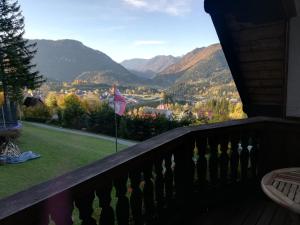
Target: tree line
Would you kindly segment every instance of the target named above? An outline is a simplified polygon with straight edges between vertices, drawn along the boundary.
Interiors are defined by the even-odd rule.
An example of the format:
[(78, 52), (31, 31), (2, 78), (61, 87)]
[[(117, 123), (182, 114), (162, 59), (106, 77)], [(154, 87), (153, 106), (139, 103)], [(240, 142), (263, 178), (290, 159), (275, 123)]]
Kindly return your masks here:
[[(143, 107), (131, 109), (129, 109), (123, 117), (117, 116), (117, 122), (119, 137), (129, 139), (141, 141), (178, 127), (203, 124), (213, 122), (218, 122), (232, 119), (236, 119), (244, 117), (241, 104), (231, 104), (227, 99), (215, 99), (208, 102), (192, 106), (182, 105), (175, 103), (169, 104), (168, 108), (178, 115), (171, 119), (165, 117), (167, 116), (158, 114), (152, 115), (143, 113)], [(80, 97), (74, 94), (57, 94), (51, 91), (46, 98), (43, 104), (38, 104), (32, 107), (22, 107), (22, 118), (25, 120), (45, 123), (49, 123), (68, 128), (86, 130), (92, 132), (115, 136), (115, 126), (114, 111), (106, 101), (101, 101), (97, 95), (88, 95), (84, 97)]]
[[(45, 104), (40, 104), (30, 107), (22, 106), (22, 116), (23, 120), (53, 124), (68, 128), (86, 130), (92, 132), (115, 136), (115, 127), (114, 112), (107, 102), (98, 100), (95, 98), (83, 99), (74, 94), (63, 95), (49, 94), (45, 100)], [(169, 120), (162, 115), (146, 117), (136, 114), (127, 114), (121, 117), (117, 115), (117, 122), (119, 137), (129, 139), (142, 141), (177, 127), (186, 126), (190, 125), (193, 122), (187, 119), (178, 121), (176, 120)]]

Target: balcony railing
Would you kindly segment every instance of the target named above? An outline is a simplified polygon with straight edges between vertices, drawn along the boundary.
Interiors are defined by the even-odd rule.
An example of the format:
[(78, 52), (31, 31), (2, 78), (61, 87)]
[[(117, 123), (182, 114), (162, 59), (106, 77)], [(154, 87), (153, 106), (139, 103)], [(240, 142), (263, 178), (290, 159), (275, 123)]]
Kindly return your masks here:
[(89, 225), (97, 224), (91, 215), (93, 210), (93, 202), (95, 198), (99, 198), (101, 212), (99, 220), (101, 225), (154, 224), (188, 224), (191, 206), (200, 206), (207, 203), (207, 198), (206, 194), (229, 187), (240, 185), (249, 187), (256, 184), (265, 173), (273, 169), (290, 166), (300, 166), (300, 151), (299, 147), (300, 127), (299, 123), (267, 118), (253, 118), (244, 120), (233, 121), (196, 127), (186, 127), (175, 129), (141, 143), (89, 165), (11, 196), (0, 201), (0, 224), (45, 225), (51, 220), (57, 225), (72, 225), (72, 214), (74, 207), (78, 208), (82, 224)]

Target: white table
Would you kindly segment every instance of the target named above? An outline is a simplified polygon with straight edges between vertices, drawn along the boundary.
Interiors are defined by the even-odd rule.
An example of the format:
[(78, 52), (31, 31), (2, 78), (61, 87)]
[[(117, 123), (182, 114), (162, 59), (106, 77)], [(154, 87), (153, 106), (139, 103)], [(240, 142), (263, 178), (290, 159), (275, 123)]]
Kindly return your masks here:
[(262, 188), (265, 194), (278, 204), (294, 212), (293, 216), (295, 220), (300, 224), (300, 168), (284, 168), (286, 169), (275, 170), (265, 175), (262, 180), (261, 183)]

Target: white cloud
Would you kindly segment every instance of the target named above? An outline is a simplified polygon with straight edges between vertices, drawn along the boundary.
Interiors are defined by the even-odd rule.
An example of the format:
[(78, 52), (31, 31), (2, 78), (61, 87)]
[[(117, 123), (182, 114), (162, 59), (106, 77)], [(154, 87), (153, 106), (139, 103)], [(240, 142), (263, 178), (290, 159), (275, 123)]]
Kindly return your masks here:
[(134, 44), (136, 46), (153, 45), (163, 45), (167, 43), (165, 41), (153, 40), (138, 40), (140, 41), (135, 41)]
[(132, 7), (137, 9), (141, 9), (150, 12), (159, 12), (166, 13), (170, 15), (177, 16), (183, 15), (191, 11), (191, 8), (192, 0), (123, 0), (126, 4)]
[(148, 3), (146, 1), (142, 0), (124, 0), (124, 2), (128, 4), (133, 6), (134, 7), (138, 8), (147, 7)]

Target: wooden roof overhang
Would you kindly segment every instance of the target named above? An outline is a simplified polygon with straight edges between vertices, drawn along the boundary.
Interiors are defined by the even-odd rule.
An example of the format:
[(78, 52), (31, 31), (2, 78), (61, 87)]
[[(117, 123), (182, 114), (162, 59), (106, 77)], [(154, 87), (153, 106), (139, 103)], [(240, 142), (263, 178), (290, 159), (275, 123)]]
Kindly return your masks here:
[(294, 0), (205, 0), (205, 10), (210, 14), (215, 27), (226, 58), (244, 106), (244, 110), (249, 117), (256, 116), (260, 116), (285, 117), (286, 103), (286, 88), (288, 64), (288, 43), (289, 19), (297, 15), (296, 6)]

